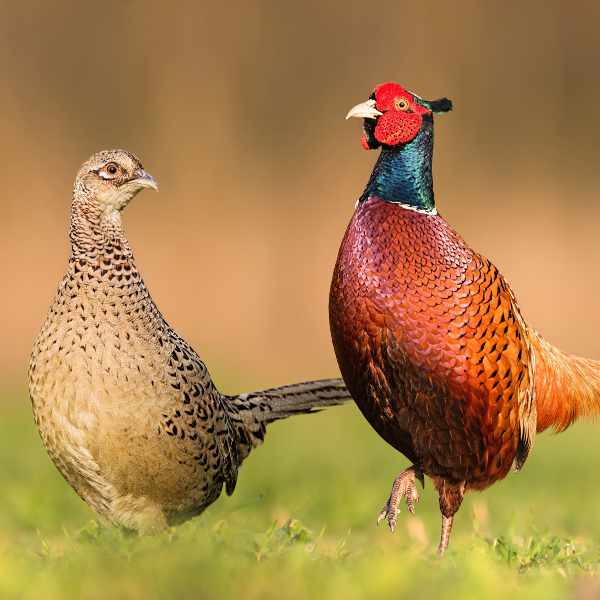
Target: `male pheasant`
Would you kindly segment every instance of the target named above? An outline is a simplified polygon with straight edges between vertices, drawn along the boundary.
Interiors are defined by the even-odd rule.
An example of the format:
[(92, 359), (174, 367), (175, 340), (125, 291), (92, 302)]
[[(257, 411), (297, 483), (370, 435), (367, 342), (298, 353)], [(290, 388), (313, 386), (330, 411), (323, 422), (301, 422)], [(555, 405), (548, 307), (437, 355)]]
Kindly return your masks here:
[(415, 481), (429, 475), (439, 495), (442, 524), (439, 553), (446, 551), (455, 514), (467, 490), (482, 490), (524, 464), (537, 433), (551, 426), (561, 432), (578, 417), (600, 412), (600, 363), (560, 353), (525, 323), (511, 289), (497, 268), (487, 259), (470, 248), (436, 211), (432, 182), (433, 113), (450, 111), (452, 104), (447, 98), (429, 102), (393, 83), (378, 85), (369, 100), (353, 108), (347, 116), (364, 118), (362, 144), (365, 149), (382, 148), (373, 172), (359, 201), (340, 248), (330, 291), (330, 323), (333, 343), (342, 375), (358, 406), (375, 430), (414, 464), (397, 477), (378, 521), (386, 517), (393, 532), (403, 496), (411, 513), (418, 499)]
[(29, 371), (29, 387), (36, 423), (52, 460), (77, 493), (99, 513), (116, 524), (144, 532), (153, 532), (198, 514), (218, 498), (224, 484), (228, 495), (235, 489), (238, 468), (250, 451), (262, 442), (267, 424), (282, 418), (342, 402), (350, 397), (341, 379), (308, 382), (247, 394), (226, 397), (217, 390), (203, 362), (190, 346), (166, 323), (144, 284), (121, 225), (121, 211), (139, 190), (158, 187), (134, 155), (120, 149), (97, 153), (82, 165), (75, 182), (70, 229), (71, 253), (68, 266), (43, 328), (34, 344)]

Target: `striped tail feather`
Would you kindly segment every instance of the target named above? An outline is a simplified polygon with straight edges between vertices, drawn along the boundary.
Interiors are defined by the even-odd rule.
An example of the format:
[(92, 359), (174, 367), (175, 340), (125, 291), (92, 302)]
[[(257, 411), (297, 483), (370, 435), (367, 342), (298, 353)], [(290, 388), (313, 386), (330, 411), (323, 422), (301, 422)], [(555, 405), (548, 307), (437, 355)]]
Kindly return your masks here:
[(261, 444), (264, 438), (267, 425), (275, 421), (296, 415), (317, 412), (324, 408), (341, 404), (352, 399), (342, 379), (325, 379), (282, 386), (255, 392), (226, 397), (227, 410), (229, 419), (237, 435), (239, 457), (243, 460), (249, 453), (252, 448)]
[(242, 401), (258, 403), (252, 412), (260, 422), (268, 423), (297, 414), (315, 412), (325, 407), (337, 405), (352, 399), (342, 379), (326, 379), (282, 386), (248, 394), (243, 394), (237, 397)]
[(577, 419), (581, 417), (588, 417), (600, 414), (600, 362), (563, 353), (546, 341), (534, 331), (530, 336), (535, 356), (535, 393), (537, 408), (537, 431), (540, 432), (552, 426), (557, 432), (563, 431)]

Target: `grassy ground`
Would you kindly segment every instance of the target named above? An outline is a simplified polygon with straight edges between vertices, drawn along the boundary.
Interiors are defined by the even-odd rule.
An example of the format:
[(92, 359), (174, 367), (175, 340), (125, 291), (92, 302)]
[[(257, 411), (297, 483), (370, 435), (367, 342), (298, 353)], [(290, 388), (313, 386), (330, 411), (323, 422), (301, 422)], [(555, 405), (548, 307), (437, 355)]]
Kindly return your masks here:
[(375, 525), (376, 515), (387, 495), (394, 476), (407, 462), (381, 441), (352, 406), (272, 425), (264, 446), (253, 454), (242, 468), (236, 492), (231, 498), (223, 497), (200, 517), (161, 536), (141, 539), (100, 524), (56, 472), (44, 452), (31, 421), (27, 399), (17, 394), (0, 413), (0, 598), (91, 599), (118, 598), (138, 599), (191, 598), (297, 599), (302, 598), (508, 598), (595, 598), (600, 592), (595, 574), (600, 568), (600, 500), (598, 426), (579, 426), (560, 436), (542, 435), (524, 469), (483, 493), (468, 496), (459, 512), (447, 557), (441, 562), (435, 556), (440, 516), (431, 484), (426, 484), (415, 518), (403, 511), (396, 534)]

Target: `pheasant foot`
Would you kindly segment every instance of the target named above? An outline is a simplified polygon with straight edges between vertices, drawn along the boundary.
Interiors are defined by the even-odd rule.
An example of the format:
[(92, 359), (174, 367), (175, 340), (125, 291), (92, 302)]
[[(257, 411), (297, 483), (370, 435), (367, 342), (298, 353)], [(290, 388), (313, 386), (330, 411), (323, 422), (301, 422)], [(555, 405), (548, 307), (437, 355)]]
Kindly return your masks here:
[(378, 525), (382, 520), (387, 519), (390, 530), (394, 533), (397, 521), (397, 516), (400, 511), (400, 503), (402, 498), (406, 498), (407, 507), (410, 513), (414, 515), (415, 509), (415, 505), (419, 500), (419, 496), (417, 492), (416, 480), (418, 479), (424, 488), (424, 476), (422, 471), (414, 465), (399, 474), (394, 481), (389, 498), (380, 513), (377, 521)]

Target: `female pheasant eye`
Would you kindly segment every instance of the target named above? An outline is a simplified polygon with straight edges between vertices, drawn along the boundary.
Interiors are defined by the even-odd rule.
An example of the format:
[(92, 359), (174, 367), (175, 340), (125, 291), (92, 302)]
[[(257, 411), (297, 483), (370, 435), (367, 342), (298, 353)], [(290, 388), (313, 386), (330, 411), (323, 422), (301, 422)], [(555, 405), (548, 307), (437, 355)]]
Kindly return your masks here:
[(399, 97), (401, 98), (396, 98), (394, 102), (395, 108), (400, 111), (406, 111), (409, 107), (409, 101), (405, 98)]
[(118, 176), (121, 172), (121, 168), (117, 163), (113, 162), (109, 162), (104, 166), (96, 172), (102, 179), (107, 180), (111, 180)]

